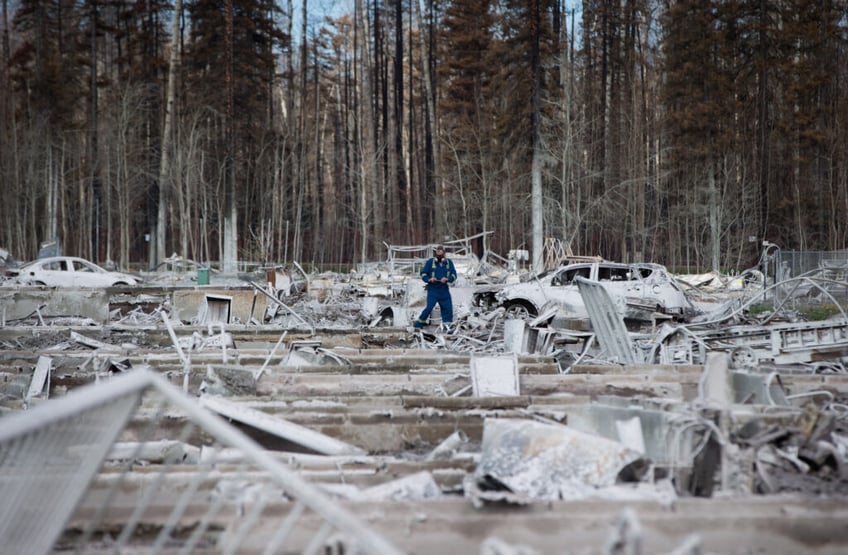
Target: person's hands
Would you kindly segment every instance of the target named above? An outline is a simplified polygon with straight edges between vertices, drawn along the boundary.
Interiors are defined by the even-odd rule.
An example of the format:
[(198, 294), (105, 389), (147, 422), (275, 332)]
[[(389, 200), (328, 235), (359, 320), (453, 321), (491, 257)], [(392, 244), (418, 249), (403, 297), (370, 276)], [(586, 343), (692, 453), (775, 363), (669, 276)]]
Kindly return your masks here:
[(441, 277), (441, 281), (442, 283), (446, 283), (448, 282), (448, 278), (447, 277), (443, 277), (442, 279)]
[(435, 283), (437, 281), (435, 277), (431, 277), (429, 280), (430, 283)]

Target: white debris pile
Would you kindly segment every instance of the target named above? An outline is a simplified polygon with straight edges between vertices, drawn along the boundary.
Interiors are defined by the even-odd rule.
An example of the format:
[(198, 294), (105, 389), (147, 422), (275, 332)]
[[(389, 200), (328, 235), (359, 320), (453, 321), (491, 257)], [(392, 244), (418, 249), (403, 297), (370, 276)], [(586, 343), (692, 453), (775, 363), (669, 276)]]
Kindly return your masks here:
[(579, 499), (587, 496), (591, 490), (613, 486), (626, 476), (636, 482), (647, 467), (642, 454), (619, 443), (561, 425), (524, 420), (504, 419), (487, 419), (484, 426), (481, 460), (473, 475), (476, 492), (468, 492), (478, 499), (496, 500), (501, 498), (501, 492), (533, 500)]
[(749, 452), (749, 459), (754, 461), (753, 489), (757, 493), (766, 494), (789, 493), (802, 493), (812, 495), (848, 495), (848, 404), (832, 402), (819, 405), (811, 401), (793, 414), (788, 425), (770, 425), (763, 421), (755, 420), (737, 430), (732, 439), (738, 445)]

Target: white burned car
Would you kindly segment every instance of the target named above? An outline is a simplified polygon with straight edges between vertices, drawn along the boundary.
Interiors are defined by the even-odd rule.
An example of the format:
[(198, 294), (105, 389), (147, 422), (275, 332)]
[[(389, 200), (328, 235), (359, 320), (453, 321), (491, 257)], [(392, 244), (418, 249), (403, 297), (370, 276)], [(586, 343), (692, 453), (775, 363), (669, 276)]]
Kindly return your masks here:
[(13, 281), (21, 284), (54, 287), (77, 287), (81, 288), (94, 287), (132, 286), (139, 285), (140, 280), (130, 274), (108, 271), (93, 263), (81, 258), (66, 256), (58, 256), (39, 259), (21, 266), (20, 268), (7, 272), (13, 279)]
[(681, 320), (699, 313), (664, 266), (651, 263), (640, 263), (591, 262), (572, 264), (540, 274), (520, 283), (508, 285), (496, 290), (478, 291), (474, 304), (485, 307), (502, 306), (509, 317), (525, 318), (535, 316), (553, 306), (568, 318), (587, 318), (588, 314), (575, 280), (578, 276), (601, 283), (606, 288), (619, 310), (626, 319), (649, 321), (654, 313), (666, 314)]

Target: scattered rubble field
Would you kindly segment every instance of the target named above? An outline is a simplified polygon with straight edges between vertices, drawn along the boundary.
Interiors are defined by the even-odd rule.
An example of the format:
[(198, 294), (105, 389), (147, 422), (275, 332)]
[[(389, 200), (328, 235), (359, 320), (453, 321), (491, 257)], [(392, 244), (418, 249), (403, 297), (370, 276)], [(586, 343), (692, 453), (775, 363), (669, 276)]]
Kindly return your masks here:
[[(457, 251), (457, 268), (467, 268), (454, 291), (457, 329), (439, 326), (438, 311), (424, 331), (409, 327), (424, 303), (414, 268), (366, 269), (347, 275), (276, 271), (263, 275), (213, 276), (208, 285), (193, 284), (191, 276), (160, 272), (136, 286), (85, 289), (14, 284), (0, 287), (0, 512), (0, 541), (8, 553), (340, 553), (623, 554), (822, 554), (848, 553), (848, 375), (843, 365), (848, 352), (848, 321), (841, 306), (842, 285), (809, 279), (772, 285), (672, 276), (657, 265), (639, 271), (666, 280), (687, 305), (666, 313), (604, 286), (597, 277), (557, 273), (581, 309), (535, 305), (530, 313), (507, 309), (506, 280), (465, 261)], [(809, 306), (832, 306), (822, 320), (804, 316)], [(626, 282), (631, 268), (620, 264), (615, 270)]]

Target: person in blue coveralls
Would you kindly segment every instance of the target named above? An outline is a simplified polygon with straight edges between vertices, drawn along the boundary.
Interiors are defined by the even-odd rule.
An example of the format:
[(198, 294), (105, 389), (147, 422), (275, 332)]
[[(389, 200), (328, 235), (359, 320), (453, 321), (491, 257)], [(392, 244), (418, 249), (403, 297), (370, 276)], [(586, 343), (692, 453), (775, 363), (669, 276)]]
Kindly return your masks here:
[(414, 323), (414, 328), (421, 329), (425, 325), (431, 312), (438, 302), (441, 311), (442, 323), (450, 330), (452, 329), (453, 315), (452, 297), (450, 291), (450, 286), (456, 279), (457, 275), (453, 262), (446, 257), (444, 247), (438, 245), (434, 250), (434, 256), (427, 261), (420, 272), (421, 279), (426, 283), (427, 296), (426, 307)]

